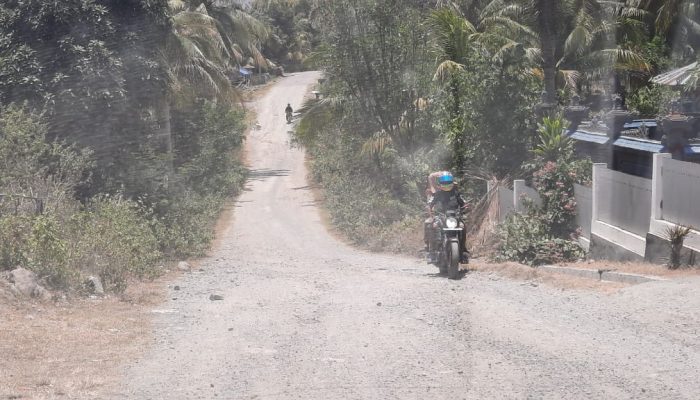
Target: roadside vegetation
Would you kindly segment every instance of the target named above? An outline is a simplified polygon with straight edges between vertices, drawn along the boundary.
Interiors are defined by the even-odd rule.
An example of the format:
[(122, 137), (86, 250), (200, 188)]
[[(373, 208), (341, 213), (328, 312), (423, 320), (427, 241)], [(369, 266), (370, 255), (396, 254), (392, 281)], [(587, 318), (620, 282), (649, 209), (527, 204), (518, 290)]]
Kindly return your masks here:
[(674, 94), (649, 85), (649, 78), (669, 68), (684, 65), (697, 59), (699, 8), (691, 1), (633, 1), (473, 0), (451, 1), (337, 0), (315, 3), (308, 17), (319, 33), (319, 44), (306, 63), (326, 72), (326, 80), (320, 84), (321, 99), (308, 100), (296, 131), (296, 141), (310, 152), (313, 180), (323, 186), (331, 221), (352, 241), (372, 248), (415, 252), (421, 245), (418, 239), (410, 243), (395, 238), (420, 227), (424, 211), (423, 189), (428, 172), (450, 168), (457, 176), (462, 190), (473, 204), (479, 204), (486, 194), (486, 181), (501, 182), (523, 177), (543, 194), (544, 205), (509, 220), (498, 235), (496, 258), (533, 264), (578, 259), (584, 254), (576, 242), (574, 184), (590, 180), (590, 161), (577, 160), (561, 132), (564, 122), (554, 118), (542, 121), (539, 104), (553, 104), (552, 117), (577, 94), (597, 113), (611, 108), (610, 94), (622, 94), (628, 106), (643, 116), (666, 111)]
[(0, 272), (22, 267), (35, 272), (43, 284), (55, 289), (84, 291), (87, 276), (98, 276), (107, 291), (122, 292), (131, 279), (155, 277), (167, 263), (205, 254), (212, 239), (214, 223), (225, 201), (241, 189), (246, 173), (238, 159), (246, 127), (241, 91), (236, 88), (240, 67), (247, 67), (259, 73), (272, 72), (277, 65), (270, 60), (290, 44), (276, 37), (272, 26), (232, 2), (143, 0), (49, 2), (33, 0), (0, 4)]

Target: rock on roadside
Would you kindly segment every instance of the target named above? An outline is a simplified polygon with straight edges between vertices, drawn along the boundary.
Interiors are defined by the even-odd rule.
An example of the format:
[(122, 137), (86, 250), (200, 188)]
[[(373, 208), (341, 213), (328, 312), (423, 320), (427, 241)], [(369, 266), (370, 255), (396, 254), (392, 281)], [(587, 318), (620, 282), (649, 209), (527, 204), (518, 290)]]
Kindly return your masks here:
[(93, 276), (89, 276), (85, 282), (85, 284), (89, 291), (93, 294), (100, 295), (100, 296), (105, 294), (103, 286), (99, 277)]
[(39, 284), (37, 275), (33, 272), (21, 267), (19, 267), (3, 274), (5, 278), (11, 284), (10, 291), (16, 296), (23, 296), (42, 299), (47, 299), (51, 296), (48, 291)]
[(177, 265), (177, 269), (181, 271), (187, 272), (191, 271), (191, 267), (190, 264), (185, 261), (180, 261)]

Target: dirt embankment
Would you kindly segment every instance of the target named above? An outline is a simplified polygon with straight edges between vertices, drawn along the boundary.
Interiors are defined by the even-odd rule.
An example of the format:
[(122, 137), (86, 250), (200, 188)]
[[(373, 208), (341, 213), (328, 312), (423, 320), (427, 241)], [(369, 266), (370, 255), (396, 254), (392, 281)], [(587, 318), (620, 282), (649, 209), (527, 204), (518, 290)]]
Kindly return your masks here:
[(41, 302), (15, 299), (8, 296), (0, 302), (0, 392), (0, 399), (99, 398), (98, 394), (118, 379), (118, 367), (126, 361), (136, 356), (148, 344), (151, 327), (151, 309), (164, 300), (166, 282), (173, 279), (174, 275), (167, 275), (156, 281), (148, 283), (133, 283), (124, 295), (89, 299), (78, 298), (67, 300)]

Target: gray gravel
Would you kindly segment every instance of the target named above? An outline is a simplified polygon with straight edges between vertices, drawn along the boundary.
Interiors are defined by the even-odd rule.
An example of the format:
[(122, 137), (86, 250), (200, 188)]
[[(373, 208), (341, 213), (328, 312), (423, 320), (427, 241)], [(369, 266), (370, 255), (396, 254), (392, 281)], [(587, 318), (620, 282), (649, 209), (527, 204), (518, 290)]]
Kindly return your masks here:
[[(180, 289), (155, 313), (154, 344), (126, 369), (123, 383), (110, 398), (159, 399), (502, 399), (608, 399), (700, 399), (698, 330), (700, 318), (699, 280), (644, 283), (613, 294), (566, 291), (473, 273), (456, 282), (434, 275), (435, 269), (414, 259), (360, 252), (336, 241), (324, 230), (305, 176), (303, 152), (289, 148), (283, 109), (288, 101), (297, 109), (310, 85), (319, 77), (314, 73), (302, 73), (283, 79), (256, 105), (261, 127), (248, 139), (248, 157), (253, 173), (219, 249), (202, 262), (202, 270), (187, 273), (175, 283)], [(221, 295), (222, 301), (209, 301), (211, 294)]]

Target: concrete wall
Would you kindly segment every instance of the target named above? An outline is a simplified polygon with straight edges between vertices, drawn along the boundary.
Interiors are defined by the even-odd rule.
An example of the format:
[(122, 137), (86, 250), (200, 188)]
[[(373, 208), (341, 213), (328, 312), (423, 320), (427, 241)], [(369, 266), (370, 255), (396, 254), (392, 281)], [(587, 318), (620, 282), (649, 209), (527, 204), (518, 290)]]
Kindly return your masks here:
[[(695, 229), (685, 238), (684, 247), (695, 261), (694, 254), (700, 253), (700, 224), (696, 225), (691, 222), (700, 219), (700, 198), (696, 192), (700, 184), (699, 171), (696, 164), (673, 160), (670, 154), (655, 154), (653, 162), (652, 212), (648, 236), (653, 238), (656, 243), (660, 240), (667, 242), (667, 230), (681, 224), (688, 226), (692, 225)], [(648, 247), (658, 253), (658, 245), (654, 245), (651, 240)], [(654, 254), (647, 254), (646, 259), (652, 261)], [(670, 183), (666, 181), (667, 176), (671, 176)], [(683, 195), (682, 199), (676, 198)]]
[(597, 220), (612, 225), (640, 236), (644, 236), (648, 231), (651, 214), (651, 205), (652, 183), (650, 179), (641, 178), (605, 168), (599, 168), (596, 178), (594, 194), (597, 198), (598, 203)]
[(675, 160), (668, 158), (661, 158), (662, 162), (661, 168), (663, 197), (662, 198), (663, 203), (661, 212), (662, 219), (673, 223), (680, 224), (689, 225), (700, 228), (700, 165)]
[(515, 208), (513, 201), (514, 192), (508, 188), (502, 187), (498, 187), (499, 209), (499, 222), (503, 222), (511, 212), (513, 212)]
[[(630, 252), (643, 258), (645, 253), (646, 240), (651, 212), (651, 205), (652, 186), (651, 181), (637, 177), (610, 170), (603, 164), (594, 164), (593, 171), (593, 198), (591, 234), (592, 234), (591, 257), (598, 258), (628, 260)], [(593, 242), (593, 236), (606, 242), (606, 246), (596, 246)], [(608, 244), (619, 247), (619, 251), (610, 252)]]
[(590, 243), (592, 219), (592, 188), (576, 184), (574, 184), (574, 190), (575, 198), (577, 203), (576, 208), (576, 222), (581, 229), (581, 236), (578, 240), (587, 251), (590, 247)]
[[(592, 189), (575, 184), (574, 190), (577, 203), (577, 222), (582, 229), (581, 245), (589, 250), (591, 258), (622, 260), (645, 260), (662, 264), (668, 260), (669, 244), (667, 238), (667, 230), (680, 224), (697, 228), (686, 237), (684, 244), (683, 263), (693, 265), (700, 263), (700, 186), (700, 165), (673, 160), (669, 154), (655, 154), (653, 162), (652, 180), (627, 174), (609, 169), (605, 163), (594, 164)], [(499, 201), (499, 222), (504, 221), (508, 214), (514, 211), (521, 212), (526, 210), (522, 198), (529, 198), (541, 205), (541, 200), (535, 190), (526, 186), (524, 180), (514, 181), (514, 190), (499, 187), (497, 193)]]
[(526, 185), (526, 182), (523, 180), (515, 180), (513, 184), (513, 198), (514, 210), (517, 212), (523, 212), (527, 211), (527, 203), (530, 202), (537, 206), (541, 206), (542, 202), (541, 198), (536, 190)]

